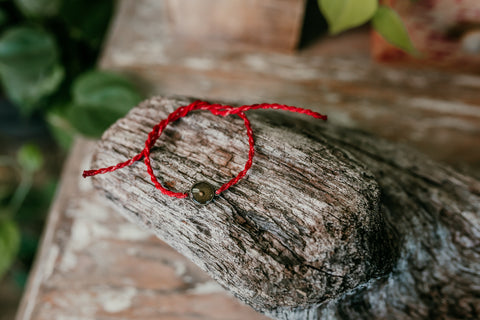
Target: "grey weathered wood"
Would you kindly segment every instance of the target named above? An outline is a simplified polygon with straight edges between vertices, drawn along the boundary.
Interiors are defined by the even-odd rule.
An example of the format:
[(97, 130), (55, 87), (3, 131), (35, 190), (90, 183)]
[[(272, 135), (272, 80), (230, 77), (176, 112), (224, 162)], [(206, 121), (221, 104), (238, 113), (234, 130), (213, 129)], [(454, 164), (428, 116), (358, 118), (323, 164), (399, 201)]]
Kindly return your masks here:
[[(132, 224), (115, 211), (98, 193), (92, 184), (92, 180), (81, 178), (81, 170), (89, 165), (96, 141), (78, 138), (75, 142), (62, 173), (59, 190), (49, 214), (40, 249), (37, 255), (34, 268), (29, 275), (28, 282), (15, 320), (157, 320), (267, 320), (264, 316), (244, 305), (225, 291), (210, 277), (151, 233)], [(5, 320), (14, 319), (2, 305), (0, 309), (0, 319)]]
[[(198, 265), (239, 298), (256, 309), (278, 319), (356, 318), (426, 318), (430, 317), (459, 318), (477, 317), (480, 313), (480, 183), (402, 147), (360, 133), (292, 115), (286, 117), (283, 111), (248, 112), (254, 129), (257, 153), (252, 168), (247, 177), (207, 206), (199, 206), (186, 199), (174, 199), (163, 195), (152, 186), (142, 162), (109, 174), (94, 177), (94, 184), (132, 221), (149, 229)], [(197, 112), (168, 127), (152, 152), (153, 166), (157, 176), (169, 189), (185, 192), (195, 181), (206, 180), (219, 186), (242, 170), (248, 149), (242, 121), (238, 119), (216, 117), (207, 112)], [(94, 157), (93, 167), (104, 167), (126, 160), (142, 150), (147, 135), (153, 126), (177, 107), (189, 103), (182, 99), (152, 98), (134, 109), (104, 134)]]

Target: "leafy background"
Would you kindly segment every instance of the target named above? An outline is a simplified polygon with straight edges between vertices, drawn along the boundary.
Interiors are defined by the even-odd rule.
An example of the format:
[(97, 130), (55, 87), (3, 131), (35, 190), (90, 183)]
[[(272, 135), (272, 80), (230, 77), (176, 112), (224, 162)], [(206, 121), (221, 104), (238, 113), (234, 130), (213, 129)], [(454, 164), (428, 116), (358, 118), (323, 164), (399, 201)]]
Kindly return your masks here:
[[(329, 32), (333, 35), (363, 24), (371, 20), (372, 27), (387, 41), (398, 48), (414, 55), (419, 55), (412, 43), (405, 27), (399, 15), (392, 9), (385, 5), (381, 5), (378, 0), (318, 0), (318, 5), (329, 26)], [(419, 0), (410, 0), (414, 2)]]
[[(39, 241), (48, 208), (55, 192), (63, 160), (75, 136), (80, 134), (97, 139), (115, 120), (121, 117), (142, 99), (142, 95), (131, 81), (120, 75), (97, 70), (96, 63), (115, 5), (114, 0), (0, 0), (0, 142), (3, 147), (0, 157), (0, 311), (0, 319), (9, 319), (14, 316), (6, 311), (8, 306), (17, 303), (9, 298), (9, 292), (16, 292), (18, 297), (26, 282)], [(318, 0), (318, 8), (327, 22), (332, 35), (371, 21), (374, 28), (388, 41), (407, 52), (416, 52), (398, 15), (388, 7), (379, 5), (378, 0)]]
[(127, 79), (119, 74), (96, 70), (96, 63), (115, 4), (113, 0), (0, 0), (0, 79), (1, 83), (0, 102), (0, 141), (2, 148), (0, 159), (0, 319), (11, 319), (14, 313), (8, 312), (10, 305), (14, 305), (24, 286), (36, 252), (48, 209), (56, 188), (62, 163), (75, 135), (80, 134), (94, 138), (99, 137), (106, 128), (143, 98), (137, 88)]

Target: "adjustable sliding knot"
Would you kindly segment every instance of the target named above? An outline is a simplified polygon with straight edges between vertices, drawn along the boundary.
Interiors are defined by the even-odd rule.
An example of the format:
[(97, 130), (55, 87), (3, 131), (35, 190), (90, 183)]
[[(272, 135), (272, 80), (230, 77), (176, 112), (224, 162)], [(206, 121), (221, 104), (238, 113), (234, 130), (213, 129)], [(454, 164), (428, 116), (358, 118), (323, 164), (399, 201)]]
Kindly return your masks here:
[[(217, 104), (212, 104), (202, 101), (196, 101), (186, 106), (181, 106), (168, 115), (166, 119), (162, 120), (153, 127), (146, 140), (144, 149), (132, 158), (116, 165), (95, 170), (86, 170), (82, 173), (84, 178), (117, 170), (130, 165), (143, 158), (148, 173), (154, 186), (164, 194), (171, 197), (182, 198), (186, 198), (190, 196), (194, 202), (201, 204), (206, 204), (212, 201), (215, 195), (218, 195), (237, 183), (243, 178), (251, 167), (253, 162), (254, 152), (254, 142), (253, 133), (250, 122), (244, 112), (249, 110), (262, 109), (271, 109), (282, 110), (305, 114), (318, 119), (327, 120), (327, 116), (318, 113), (308, 109), (304, 109), (280, 104), (262, 104), (244, 105), (239, 107)], [(191, 189), (189, 193), (184, 193), (171, 191), (162, 186), (156, 177), (152, 169), (150, 156), (151, 150), (167, 125), (187, 115), (192, 111), (207, 110), (217, 116), (238, 115), (244, 122), (249, 143), (248, 159), (245, 164), (244, 169), (235, 177), (223, 185), (215, 191), (211, 185), (205, 182), (196, 183)]]

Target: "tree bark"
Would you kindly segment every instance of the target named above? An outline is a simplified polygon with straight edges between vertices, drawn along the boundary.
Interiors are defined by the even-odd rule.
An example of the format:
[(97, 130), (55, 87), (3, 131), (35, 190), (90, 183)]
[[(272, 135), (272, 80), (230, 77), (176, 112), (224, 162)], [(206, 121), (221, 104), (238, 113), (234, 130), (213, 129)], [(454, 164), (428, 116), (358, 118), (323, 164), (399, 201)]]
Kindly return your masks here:
[[(249, 111), (247, 115), (251, 119), (256, 145), (253, 166), (245, 178), (207, 205), (201, 206), (188, 199), (171, 198), (160, 193), (151, 183), (144, 164), (140, 162), (115, 172), (94, 177), (94, 184), (123, 214), (136, 223), (147, 228), (197, 264), (237, 297), (257, 310), (277, 319), (442, 318), (477, 318), (480, 313), (480, 183), (403, 147), (354, 131), (279, 111)], [(240, 172), (248, 155), (248, 144), (242, 120), (235, 117), (218, 117), (205, 111), (194, 113), (168, 126), (152, 151), (152, 165), (158, 179), (170, 190), (185, 192), (197, 181), (207, 181), (218, 187)], [(154, 98), (144, 102), (110, 128), (99, 143), (93, 162), (95, 168), (108, 166), (125, 161), (141, 151), (152, 127), (178, 107), (191, 101), (183, 99)]]

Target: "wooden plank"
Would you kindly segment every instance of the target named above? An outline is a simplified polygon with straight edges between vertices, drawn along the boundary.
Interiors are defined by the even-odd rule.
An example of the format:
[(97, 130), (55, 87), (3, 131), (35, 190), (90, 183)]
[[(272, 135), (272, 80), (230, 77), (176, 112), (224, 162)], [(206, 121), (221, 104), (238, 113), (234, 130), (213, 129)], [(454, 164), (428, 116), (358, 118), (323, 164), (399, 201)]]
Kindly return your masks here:
[(182, 38), (181, 40), (193, 43), (197, 43), (205, 41), (221, 41), (227, 43), (233, 43), (259, 47), (265, 49), (284, 51), (292, 51), (297, 48), (301, 35), (301, 31), (306, 4), (306, 0), (230, 0), (226, 1), (218, 0), (165, 0), (167, 9), (168, 22), (173, 34)]
[(140, 229), (124, 219), (101, 198), (93, 188), (91, 180), (81, 179), (81, 170), (89, 166), (94, 142), (79, 139), (75, 145), (64, 170), (59, 192), (51, 210), (40, 250), (17, 316), (16, 320), (87, 319), (148, 319), (177, 320), (210, 319), (266, 319), (228, 294), (214, 281), (189, 261), (145, 230)]
[(366, 131), (392, 140), (406, 143), (437, 159), (457, 165), (467, 164), (480, 170), (480, 76), (439, 71), (418, 68), (412, 69), (397, 69), (376, 64), (371, 61), (368, 53), (369, 37), (368, 32), (353, 33), (333, 40), (321, 41), (296, 54), (271, 53), (219, 44), (187, 45), (176, 40), (165, 23), (166, 15), (163, 1), (148, 0), (120, 1), (117, 15), (100, 66), (128, 74), (146, 89), (147, 94), (176, 94), (216, 100), (237, 101), (244, 103), (276, 102), (312, 108), (328, 114), (331, 122)]

